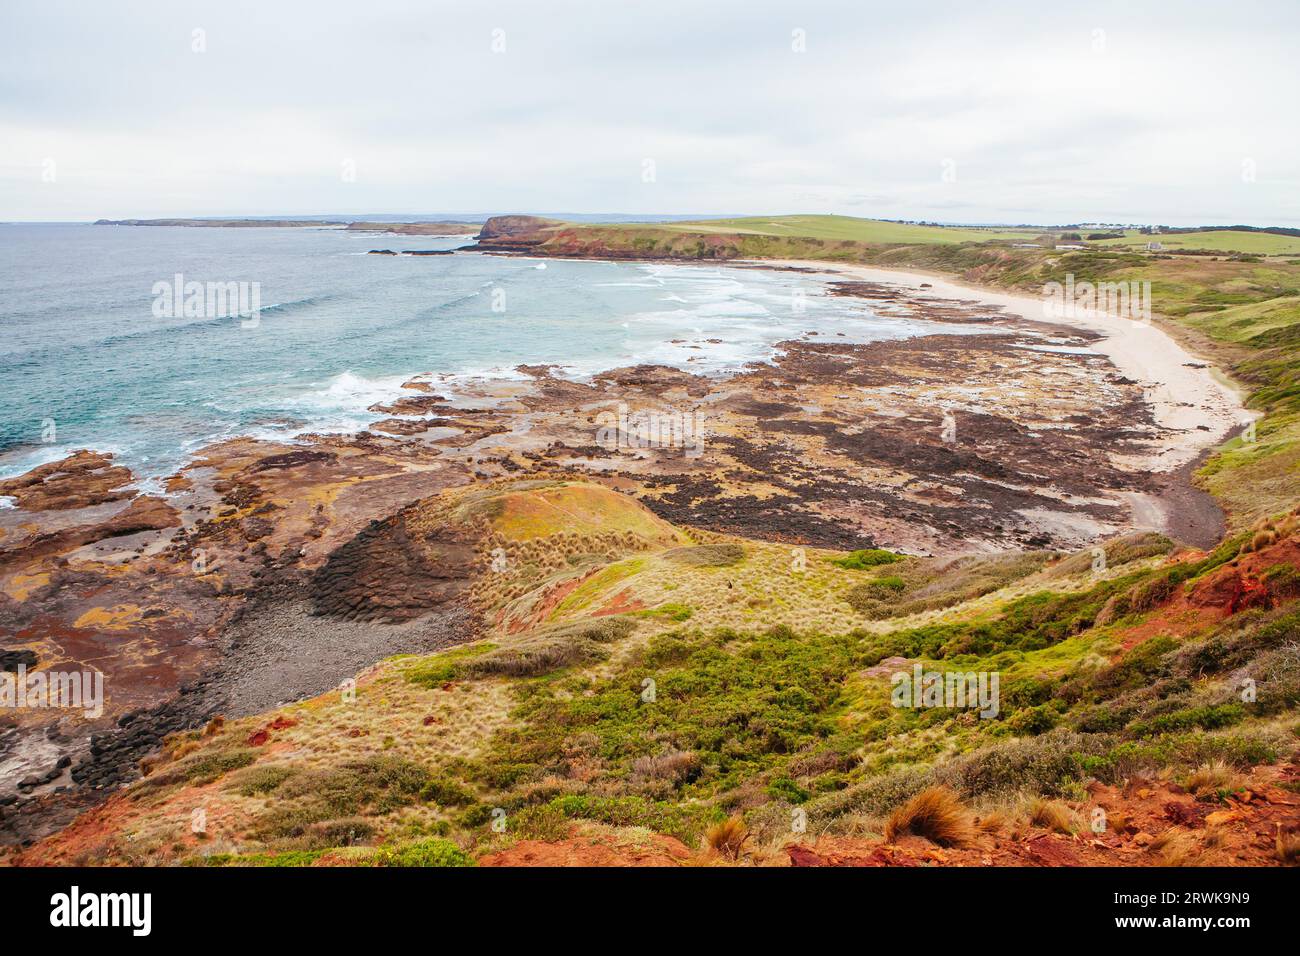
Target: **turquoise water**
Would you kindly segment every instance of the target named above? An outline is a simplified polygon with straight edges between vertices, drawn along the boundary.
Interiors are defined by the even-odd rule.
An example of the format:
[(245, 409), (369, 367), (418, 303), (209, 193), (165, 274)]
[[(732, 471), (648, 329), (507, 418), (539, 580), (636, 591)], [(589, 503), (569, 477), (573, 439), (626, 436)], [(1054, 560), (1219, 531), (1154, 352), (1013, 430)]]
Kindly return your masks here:
[[(82, 447), (110, 451), (143, 477), (170, 474), (202, 445), (241, 433), (286, 439), (308, 431), (356, 431), (378, 418), (366, 407), (396, 394), (402, 381), (418, 373), (449, 373), (449, 384), (482, 376), (511, 375), (519, 363), (556, 363), (574, 378), (636, 362), (655, 362), (722, 375), (769, 356), (777, 342), (812, 331), (862, 342), (935, 330), (872, 311), (862, 302), (822, 295), (820, 281), (798, 274), (730, 267), (517, 259), (470, 253), (427, 257), (366, 255), (367, 249), (452, 249), (467, 240), (354, 234), (327, 228), (248, 229), (0, 224), (0, 476), (9, 476)], [(180, 272), (188, 282), (259, 282), (262, 313), (254, 329), (234, 317), (161, 318), (155, 315), (153, 287)]]

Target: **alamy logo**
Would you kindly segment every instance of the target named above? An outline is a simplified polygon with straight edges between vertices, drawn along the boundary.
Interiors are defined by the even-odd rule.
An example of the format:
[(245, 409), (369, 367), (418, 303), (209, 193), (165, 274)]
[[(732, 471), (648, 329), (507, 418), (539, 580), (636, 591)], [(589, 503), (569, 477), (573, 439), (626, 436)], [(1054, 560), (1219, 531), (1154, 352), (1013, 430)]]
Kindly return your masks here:
[(699, 420), (698, 411), (693, 409), (690, 414), (674, 411), (643, 410), (632, 413), (625, 402), (619, 402), (615, 411), (607, 410), (597, 413), (595, 420), (599, 427), (596, 434), (596, 443), (606, 449), (682, 448), (685, 458), (699, 458), (704, 452), (704, 432)]
[(56, 893), (51, 898), (50, 925), (56, 927), (130, 927), (136, 937), (148, 936), (151, 931), (151, 893), (81, 893), (78, 886), (73, 885), (69, 893)]
[(98, 718), (103, 712), (103, 673), (98, 671), (67, 672), (57, 671), (36, 671), (29, 674), (25, 664), (19, 664), (15, 672), (0, 672), (0, 707), (20, 709), (29, 708), (82, 709), (86, 718)]
[(261, 299), (260, 282), (237, 281), (219, 282), (186, 281), (183, 273), (176, 273), (171, 282), (161, 281), (154, 283), (151, 290), (153, 297), (152, 313), (157, 318), (214, 318), (239, 317), (243, 328), (255, 328), (260, 322)]
[(980, 717), (990, 719), (998, 715), (1000, 708), (1000, 672), (951, 672), (925, 671), (918, 662), (912, 672), (900, 671), (892, 675), (891, 705), (895, 707), (918, 708), (978, 709)]
[(1047, 318), (1070, 318), (1091, 317), (1099, 314), (1146, 323), (1151, 322), (1151, 285), (1150, 281), (1110, 282), (1093, 283), (1088, 281), (1076, 282), (1074, 274), (1069, 272), (1064, 283), (1054, 281), (1046, 283), (1043, 288), (1044, 313)]

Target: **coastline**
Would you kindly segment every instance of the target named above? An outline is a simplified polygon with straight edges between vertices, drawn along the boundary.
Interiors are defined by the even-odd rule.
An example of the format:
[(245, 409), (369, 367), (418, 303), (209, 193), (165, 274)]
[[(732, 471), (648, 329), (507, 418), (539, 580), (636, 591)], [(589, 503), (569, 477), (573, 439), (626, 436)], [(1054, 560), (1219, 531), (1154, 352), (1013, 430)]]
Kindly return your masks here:
[[(1102, 315), (1046, 316), (1042, 301), (1025, 294), (961, 282), (944, 274), (807, 260), (758, 259), (715, 262), (618, 259), (610, 262), (811, 272), (826, 278), (821, 294), (834, 294), (833, 283), (843, 280), (879, 284), (941, 307), (964, 303), (998, 310), (993, 318), (999, 321), (1021, 319), (1090, 335), (1086, 348), (1106, 358), (1122, 375), (1143, 386), (1143, 397), (1162, 433), (1162, 443), (1149, 454), (1125, 454), (1130, 467), (1168, 476), (1160, 499), (1169, 498), (1175, 486), (1205, 495), (1191, 483), (1195, 471), (1216, 446), (1252, 419), (1221, 370), (1189, 352), (1160, 326)], [(412, 388), (431, 387), (446, 393), (446, 406), (515, 400), (531, 376), (516, 370), (406, 371), (386, 377), (403, 383), (355, 414), (361, 420), (367, 412), (389, 416), (350, 429), (321, 431), (310, 422), (283, 437), (260, 434), (257, 429), (218, 436), (195, 445), (178, 468), (165, 474), (134, 474), (136, 493), (174, 497), (162, 487), (193, 468), (211, 452), (233, 441), (264, 442), (269, 446), (311, 447), (323, 439), (350, 440), (374, 431), (387, 436), (410, 437), (400, 426), (403, 421), (418, 422), (421, 410), (387, 412), (402, 403)], [(1150, 499), (1134, 502), (1134, 526), (1168, 530), (1175, 526), (1170, 507)], [(583, 385), (620, 371), (616, 365), (559, 379)], [(545, 262), (555, 257), (483, 251), (476, 254)], [(677, 370), (720, 382), (736, 373), (696, 372), (679, 366)], [(116, 454), (114, 446), (83, 445), (95, 454)], [(3, 480), (14, 480), (33, 470), (5, 471)], [(67, 455), (49, 455), (36, 468), (54, 464)], [(790, 341), (811, 339), (792, 330)], [(1202, 520), (1206, 513), (1205, 502), (1199, 502)], [(757, 363), (772, 364), (774, 355)], [(398, 428), (383, 429), (385, 422)]]
[(1143, 384), (1145, 396), (1157, 423), (1176, 437), (1171, 446), (1145, 463), (1152, 471), (1173, 472), (1200, 457), (1258, 416), (1243, 407), (1236, 391), (1219, 378), (1227, 376), (1207, 360), (1193, 354), (1158, 325), (1094, 313), (1063, 318), (1047, 315), (1041, 299), (989, 287), (964, 283), (941, 274), (804, 260), (751, 260), (757, 262), (836, 274), (864, 281), (891, 284), (918, 295), (970, 300), (1002, 309), (1005, 314), (1100, 335), (1089, 347), (1108, 358), (1123, 375)]
[[(988, 555), (1074, 549), (1133, 531), (1136, 516), (1196, 516), (1202, 544), (1217, 539), (1213, 501), (1179, 475), (1138, 467), (1152, 440), (1169, 443), (1138, 388), (1095, 346), (1103, 333), (1015, 318), (1034, 301), (1020, 296), (1016, 310), (992, 312), (973, 291), (940, 298), (950, 288), (909, 274), (910, 290), (827, 288), (827, 293), (881, 302), (889, 314), (933, 323), (910, 337), (860, 343), (793, 324), (771, 360), (752, 362), (735, 375), (705, 375), (661, 363), (617, 367), (580, 381), (557, 376), (552, 365), (520, 365), (515, 374), (448, 389), (435, 373), (410, 374), (391, 398), (372, 404), (370, 424), (358, 433), (308, 433), (287, 442), (236, 436), (200, 447), (159, 493), (137, 491), (131, 470), (92, 452), (70, 457), (12, 486), (19, 507), (0, 512), (0, 620), (45, 667), (99, 660), (112, 685), (111, 710), (87, 730), (116, 741), (89, 752), (81, 736), (61, 742), (59, 774), (41, 782), (54, 757), (27, 745), (44, 731), (38, 715), (17, 728), (9, 775), (30, 782), (22, 798), (51, 802), (53, 816), (14, 817), (8, 839), (36, 836), (66, 811), (57, 786), (78, 794), (132, 780), (144, 743), (214, 713), (248, 713), (279, 704), (284, 689), (259, 677), (268, 659), (285, 668), (294, 648), (314, 640), (322, 653), (295, 673), (294, 693), (326, 687), (418, 640), (428, 648), (467, 640), (475, 626), (452, 615), (483, 558), (467, 540), (444, 541), (452, 566), (429, 569), (422, 518), (446, 490), (503, 486), (520, 479), (602, 486), (674, 525), (695, 528), (707, 540), (748, 540), (845, 552), (882, 546), (916, 556)], [(601, 444), (596, 415), (615, 402), (663, 417), (698, 409), (706, 441), (698, 458), (673, 448)], [(100, 661), (96, 644), (107, 633), (128, 642), (132, 652)], [(815, 272), (868, 285), (863, 273), (814, 265)], [(960, 441), (943, 438), (943, 414), (959, 415)], [(111, 728), (132, 713), (130, 735)], [(764, 269), (808, 268), (764, 260)]]

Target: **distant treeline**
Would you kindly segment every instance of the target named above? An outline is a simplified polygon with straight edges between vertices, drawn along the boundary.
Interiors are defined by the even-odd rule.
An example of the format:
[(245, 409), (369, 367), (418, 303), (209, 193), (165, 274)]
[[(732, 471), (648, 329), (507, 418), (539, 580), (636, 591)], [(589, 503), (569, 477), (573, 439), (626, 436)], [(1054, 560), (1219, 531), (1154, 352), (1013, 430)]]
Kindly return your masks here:
[(1193, 233), (1209, 231), (1234, 231), (1264, 233), (1292, 237), (1300, 237), (1300, 228), (1282, 227), (1275, 226), (1265, 227), (1259, 227), (1243, 225), (1221, 226), (1169, 227), (1168, 226), (1142, 227), (1139, 231), (1144, 234), (1174, 234)]

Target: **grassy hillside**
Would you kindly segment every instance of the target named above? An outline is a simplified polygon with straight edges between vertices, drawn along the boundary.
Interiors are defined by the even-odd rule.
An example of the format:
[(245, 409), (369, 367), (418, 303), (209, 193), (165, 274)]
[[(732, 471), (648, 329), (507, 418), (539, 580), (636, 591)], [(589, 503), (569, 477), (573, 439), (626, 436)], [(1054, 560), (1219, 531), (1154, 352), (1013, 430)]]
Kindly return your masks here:
[[(659, 224), (655, 227), (666, 233), (689, 233), (754, 235), (887, 244), (904, 243), (949, 243), (995, 241), (1034, 241), (1042, 237), (1044, 231), (969, 227), (953, 227), (911, 224), (833, 215), (800, 215), (796, 216), (753, 217)], [(623, 224), (617, 227), (635, 231), (647, 228), (642, 224)]]
[(1300, 237), (1239, 230), (1211, 229), (1183, 233), (1145, 234), (1135, 229), (1124, 230), (1123, 237), (1093, 240), (1086, 238), (1095, 230), (1027, 227), (1022, 228), (925, 225), (833, 215), (764, 216), (649, 224), (625, 223), (591, 226), (640, 233), (754, 236), (839, 242), (844, 241), (876, 245), (1040, 242), (1051, 249), (1064, 233), (1078, 233), (1089, 247), (1144, 251), (1148, 243), (1158, 242), (1167, 250), (1205, 250), (1214, 252), (1274, 256), (1300, 256)]
[(1104, 247), (1144, 249), (1148, 243), (1157, 242), (1166, 249), (1189, 249), (1276, 256), (1300, 256), (1300, 238), (1266, 233), (1231, 230), (1207, 230), (1194, 232), (1153, 235), (1142, 234), (1134, 230), (1126, 230), (1123, 238), (1100, 240), (1094, 244)]
[[(1230, 535), (1210, 553), (1185, 549), (1155, 534), (1107, 541), (1101, 554), (1038, 552), (936, 558), (790, 547), (671, 525), (628, 496), (582, 481), (524, 478), (451, 489), (404, 509), (403, 533), (434, 560), (448, 541), (473, 554), (470, 600), (483, 628), (478, 640), (439, 653), (391, 657), (358, 675), (355, 687), (169, 737), (141, 780), (18, 857), (20, 862), (225, 865), (463, 865), (502, 863), (777, 863), (803, 860), (884, 864), (1182, 865), (1295, 863), (1300, 857), (1296, 795), (1300, 786), (1300, 420), (1300, 264), (1283, 258), (1152, 256), (1134, 251), (1020, 249), (1000, 240), (885, 242), (886, 226), (826, 216), (702, 224), (576, 226), (550, 223), (504, 234), (507, 244), (549, 254), (701, 259), (777, 256), (931, 270), (973, 282), (1035, 292), (1052, 279), (1150, 281), (1159, 317), (1231, 371), (1262, 415), (1254, 441), (1231, 440), (1200, 472), (1231, 514)], [(959, 705), (899, 706), (894, 687), (917, 667), (944, 680), (997, 675), (1000, 691), (993, 713)]]
[[(1180, 552), (1157, 535), (1135, 535), (1108, 543), (1100, 571), (1092, 553), (921, 560), (882, 552), (791, 551), (783, 546), (672, 529), (624, 496), (581, 483), (526, 481), (444, 493), (426, 504), (428, 519), (479, 528), (484, 574), (475, 599), (491, 627), (481, 640), (436, 654), (390, 658), (359, 676), (357, 687), (168, 738), (144, 779), (24, 856), (24, 862), (167, 863), (214, 865), (464, 865), (600, 846), (617, 860), (778, 862), (787, 847), (819, 836), (852, 838), (874, 851), (897, 842), (898, 815), (918, 793), (940, 786), (964, 817), (984, 821), (952, 842), (953, 852), (1026, 853), (1051, 829), (1084, 832), (1104, 789), (1159, 776), (1187, 796), (1189, 820), (1220, 812), (1226, 825), (1180, 833), (1179, 858), (1222, 863), (1239, 850), (1269, 863), (1268, 820), (1236, 811), (1245, 788), (1268, 793), (1298, 741), (1300, 692), (1300, 516), (1282, 515), (1206, 554)], [(919, 666), (941, 673), (998, 673), (1001, 683), (999, 711), (983, 717), (971, 709), (898, 707), (891, 698), (893, 676)], [(1101, 862), (1164, 861), (1173, 837), (1142, 844), (1118, 803), (1097, 844)], [(551, 519), (572, 503), (581, 511), (572, 528)], [(204, 808), (205, 829), (190, 826), (195, 807)], [(605, 510), (624, 531), (602, 531)]]

